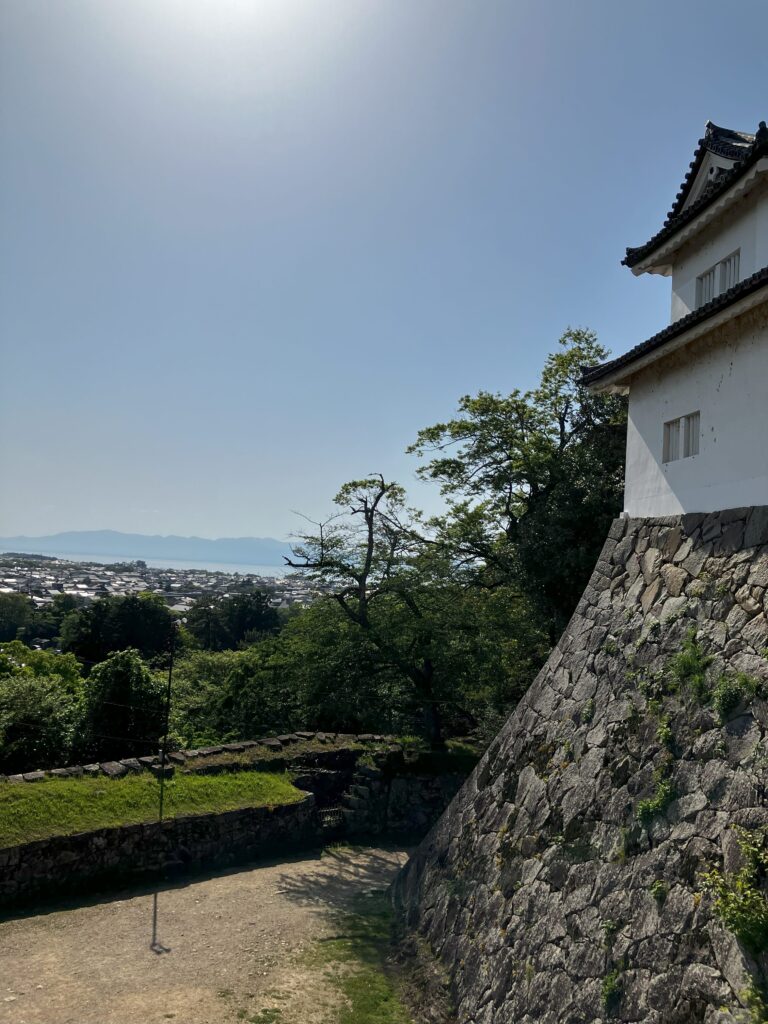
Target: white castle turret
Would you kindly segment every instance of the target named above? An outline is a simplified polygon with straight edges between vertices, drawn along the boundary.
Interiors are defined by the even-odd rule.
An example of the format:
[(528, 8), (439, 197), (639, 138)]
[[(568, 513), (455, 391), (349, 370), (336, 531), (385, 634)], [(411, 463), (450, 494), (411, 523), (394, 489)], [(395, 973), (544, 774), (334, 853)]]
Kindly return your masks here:
[(624, 511), (632, 517), (649, 517), (768, 504), (768, 129), (763, 121), (754, 135), (721, 128), (709, 123), (664, 226), (643, 246), (628, 249), (624, 262), (635, 274), (654, 273), (672, 277), (671, 322), (666, 328), (616, 359), (587, 371), (583, 379), (594, 391), (613, 390), (630, 395)]

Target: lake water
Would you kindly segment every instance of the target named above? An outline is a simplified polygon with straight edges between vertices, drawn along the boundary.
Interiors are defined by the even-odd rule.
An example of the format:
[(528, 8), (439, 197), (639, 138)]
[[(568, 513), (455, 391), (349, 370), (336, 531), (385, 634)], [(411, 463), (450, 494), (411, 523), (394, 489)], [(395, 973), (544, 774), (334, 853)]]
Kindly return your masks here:
[[(148, 567), (232, 573), (249, 574), (282, 579), (291, 570), (287, 567), (279, 565), (273, 566), (230, 563), (217, 563), (191, 560), (186, 561), (167, 559), (153, 559), (144, 559)], [(97, 555), (82, 553), (71, 553), (61, 554), (45, 551), (46, 555), (74, 562), (89, 562), (101, 564), (109, 564), (119, 562), (132, 562), (134, 558), (118, 553)]]

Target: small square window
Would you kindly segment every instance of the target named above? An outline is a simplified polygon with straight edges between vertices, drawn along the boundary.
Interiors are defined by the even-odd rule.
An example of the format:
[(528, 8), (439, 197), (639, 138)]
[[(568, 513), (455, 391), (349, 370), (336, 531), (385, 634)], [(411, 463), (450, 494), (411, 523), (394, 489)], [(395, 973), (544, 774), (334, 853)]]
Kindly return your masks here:
[(689, 414), (664, 423), (663, 452), (663, 462), (666, 463), (698, 455), (700, 448), (700, 411)]

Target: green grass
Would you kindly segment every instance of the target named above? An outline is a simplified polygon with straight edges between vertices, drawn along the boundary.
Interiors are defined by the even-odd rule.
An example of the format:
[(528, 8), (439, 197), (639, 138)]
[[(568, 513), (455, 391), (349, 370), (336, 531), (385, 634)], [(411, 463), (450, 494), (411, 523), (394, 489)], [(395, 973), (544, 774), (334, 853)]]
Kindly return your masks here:
[[(108, 827), (153, 821), (157, 818), (159, 781), (148, 772), (113, 780), (103, 778), (55, 779), (34, 783), (0, 785), (0, 848), (58, 835), (65, 835)], [(272, 806), (297, 802), (302, 798), (301, 792), (292, 785), (288, 776), (248, 771), (214, 776), (178, 775), (165, 783), (165, 817), (211, 813), (255, 806)]]
[(339, 934), (332, 938), (318, 943), (309, 959), (310, 964), (327, 967), (327, 977), (345, 998), (345, 1002), (333, 1024), (411, 1024), (412, 1020), (399, 996), (392, 978), (384, 969), (390, 946), (392, 920), (389, 905), (384, 894), (360, 898), (355, 913), (340, 915), (338, 919)]

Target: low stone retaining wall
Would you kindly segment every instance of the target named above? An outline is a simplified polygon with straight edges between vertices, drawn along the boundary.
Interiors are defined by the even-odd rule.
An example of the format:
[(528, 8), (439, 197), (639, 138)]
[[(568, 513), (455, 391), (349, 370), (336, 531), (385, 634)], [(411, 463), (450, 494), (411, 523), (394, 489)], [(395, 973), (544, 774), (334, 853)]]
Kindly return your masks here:
[(355, 775), (354, 781), (344, 799), (343, 813), (348, 834), (393, 835), (408, 837), (422, 837), (435, 824), (465, 781), (465, 774), (426, 775), (389, 773), (385, 768), (362, 766)]
[(295, 804), (240, 809), (228, 812), (181, 817), (164, 821), (110, 828), (67, 836), (54, 837), (0, 850), (0, 906), (7, 907), (27, 904), (46, 897), (60, 896), (117, 883), (127, 884), (176, 872), (192, 871), (213, 866), (221, 867), (245, 862), (270, 853), (284, 853), (312, 845), (319, 837), (314, 795), (309, 794)]
[[(349, 747), (392, 742), (394, 738), (376, 734), (344, 734), (301, 731), (294, 733), (226, 743), (203, 748), (172, 751), (167, 756), (169, 767), (209, 774), (237, 770), (285, 770), (289, 762), (296, 762), (302, 765), (322, 764), (325, 751), (306, 751), (301, 754), (293, 753), (292, 748), (303, 743), (328, 744), (331, 761), (334, 745), (337, 752), (349, 751)], [(49, 778), (68, 778), (101, 775), (117, 779), (133, 772), (160, 771), (160, 758), (157, 754), (105, 762), (46, 769), (39, 769), (8, 776), (0, 774), (0, 782), (19, 783), (33, 783)], [(200, 760), (218, 757), (226, 755), (231, 760), (216, 764), (197, 765)], [(259, 749), (264, 753), (263, 760), (258, 757)]]

